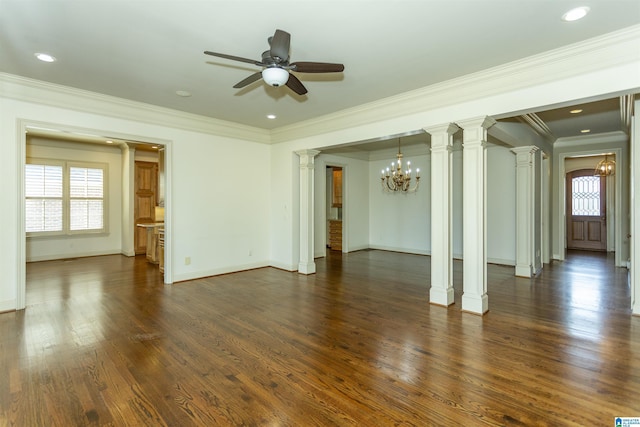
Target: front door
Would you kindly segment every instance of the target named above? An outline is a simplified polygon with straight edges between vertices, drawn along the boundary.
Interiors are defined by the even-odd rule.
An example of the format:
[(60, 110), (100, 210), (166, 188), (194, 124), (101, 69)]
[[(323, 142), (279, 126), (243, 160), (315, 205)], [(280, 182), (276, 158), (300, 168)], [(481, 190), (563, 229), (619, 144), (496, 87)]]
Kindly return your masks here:
[(606, 177), (594, 176), (593, 169), (575, 171), (567, 174), (567, 249), (575, 249), (606, 251)]

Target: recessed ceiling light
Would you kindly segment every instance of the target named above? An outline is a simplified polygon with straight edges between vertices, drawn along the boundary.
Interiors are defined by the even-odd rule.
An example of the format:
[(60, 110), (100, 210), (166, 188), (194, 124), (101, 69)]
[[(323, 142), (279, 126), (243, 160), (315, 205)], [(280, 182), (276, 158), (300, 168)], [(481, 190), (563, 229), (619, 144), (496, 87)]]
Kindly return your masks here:
[(55, 62), (56, 60), (56, 58), (51, 55), (44, 53), (35, 53), (36, 58), (44, 62)]
[(583, 133), (589, 133), (591, 132), (590, 129), (584, 129), (579, 132)]
[(190, 97), (191, 95), (191, 93), (187, 91), (183, 90), (178, 90), (175, 92), (178, 96), (185, 97)]
[(277, 116), (274, 114), (269, 114), (265, 116), (269, 119), (276, 119)]
[(569, 113), (573, 114), (577, 114), (582, 112), (584, 110), (580, 109), (574, 109), (569, 111), (571, 112)]
[(113, 144), (113, 141), (112, 140), (111, 140), (104, 141), (108, 144)]
[(570, 10), (567, 12), (562, 16), (562, 20), (567, 21), (565, 22), (570, 22), (578, 20), (586, 16), (590, 10), (590, 8), (586, 6), (581, 6), (583, 7), (578, 7)]

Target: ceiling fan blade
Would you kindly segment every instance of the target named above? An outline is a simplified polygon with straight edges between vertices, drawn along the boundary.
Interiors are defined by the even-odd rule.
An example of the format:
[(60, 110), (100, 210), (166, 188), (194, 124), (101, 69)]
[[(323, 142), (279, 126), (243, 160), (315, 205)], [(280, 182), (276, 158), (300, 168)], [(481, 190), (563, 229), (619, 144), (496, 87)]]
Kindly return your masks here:
[(282, 63), (283, 62), (289, 59), (290, 42), (290, 34), (282, 30), (277, 29), (274, 35), (270, 41), (270, 54), (272, 58), (280, 58)]
[(309, 62), (296, 62), (291, 64), (290, 65), (292, 70), (297, 72), (312, 73), (321, 73), (340, 72), (344, 71), (344, 65), (335, 63)]
[(232, 87), (237, 88), (241, 88), (246, 86), (262, 78), (261, 72), (257, 72), (239, 82), (235, 85)]
[(290, 72), (289, 77), (289, 78), (286, 84), (289, 88), (299, 95), (303, 95), (307, 93), (308, 92), (307, 90), (300, 80), (292, 74)]
[(265, 66), (264, 64), (258, 61), (246, 58), (230, 55), (214, 52), (208, 51), (204, 51), (205, 54), (213, 56), (219, 57), (236, 61), (248, 63), (259, 66)]

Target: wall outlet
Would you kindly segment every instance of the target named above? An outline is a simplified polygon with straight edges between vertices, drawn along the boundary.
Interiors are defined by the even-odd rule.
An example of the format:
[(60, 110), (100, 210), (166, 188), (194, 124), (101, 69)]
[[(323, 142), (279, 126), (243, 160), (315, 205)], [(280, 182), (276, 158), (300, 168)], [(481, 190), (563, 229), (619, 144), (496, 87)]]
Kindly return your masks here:
[(191, 258), (189, 257), (185, 257), (184, 264), (186, 265), (190, 265), (191, 263)]

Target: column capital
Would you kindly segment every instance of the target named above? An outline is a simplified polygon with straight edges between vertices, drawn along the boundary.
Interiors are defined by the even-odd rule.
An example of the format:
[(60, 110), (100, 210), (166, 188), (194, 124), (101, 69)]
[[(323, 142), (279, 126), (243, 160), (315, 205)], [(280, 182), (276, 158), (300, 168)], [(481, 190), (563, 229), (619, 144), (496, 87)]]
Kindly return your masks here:
[(478, 117), (455, 122), (460, 128), (465, 129), (470, 129), (474, 128), (481, 127), (487, 130), (498, 122), (490, 116), (482, 116)]
[(517, 155), (520, 154), (532, 154), (539, 150), (540, 150), (540, 148), (536, 146), (524, 146), (520, 147), (515, 147), (510, 150)]
[(321, 152), (317, 150), (306, 149), (302, 150), (298, 150), (294, 152), (301, 158), (306, 157), (310, 157), (312, 158), (316, 156)]
[(454, 123), (446, 123), (444, 124), (436, 125), (423, 128), (423, 130), (431, 135), (439, 133), (445, 133), (452, 135), (456, 133), (461, 128)]
[(539, 152), (539, 147), (535, 146), (525, 146), (521, 147), (516, 147), (511, 149), (512, 152), (516, 154), (516, 165), (522, 167), (524, 166), (527, 167), (533, 164), (533, 156), (538, 150)]
[(321, 152), (317, 150), (299, 150), (294, 152), (299, 156), (299, 165), (301, 169), (314, 169), (314, 157)]

